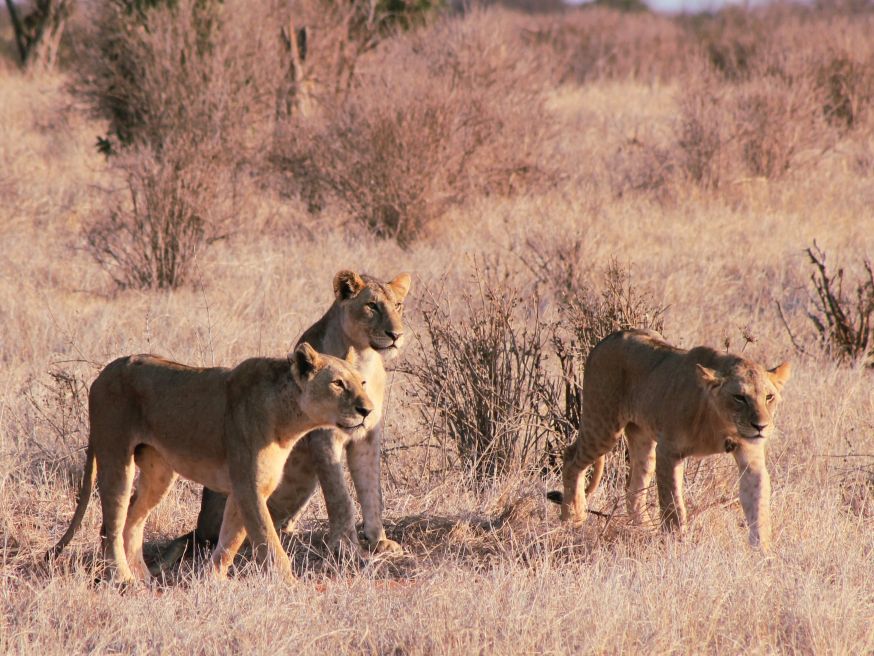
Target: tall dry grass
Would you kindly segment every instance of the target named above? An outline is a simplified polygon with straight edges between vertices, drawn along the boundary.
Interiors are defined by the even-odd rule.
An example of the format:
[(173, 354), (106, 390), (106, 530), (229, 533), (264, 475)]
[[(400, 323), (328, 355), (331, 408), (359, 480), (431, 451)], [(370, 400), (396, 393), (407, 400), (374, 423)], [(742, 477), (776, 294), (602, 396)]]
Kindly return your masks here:
[[(323, 653), (628, 652), (870, 653), (874, 648), (871, 554), (874, 550), (874, 395), (870, 370), (832, 360), (809, 318), (818, 298), (806, 249), (816, 241), (834, 263), (849, 267), (874, 254), (874, 157), (868, 101), (859, 101), (858, 121), (831, 120), (813, 72), (830, 62), (820, 44), (845, 42), (852, 58), (863, 52), (855, 35), (872, 19), (811, 13), (792, 26), (795, 41), (784, 50), (804, 66), (817, 133), (813, 156), (807, 144), (795, 148), (780, 175), (753, 174), (734, 141), (718, 143), (727, 162), (716, 186), (691, 181), (677, 137), (685, 99), (702, 82), (732, 98), (764, 88), (764, 72), (737, 79), (712, 71), (704, 53), (693, 71), (663, 77), (605, 75), (559, 84), (547, 69), (531, 70), (541, 88), (540, 126), (513, 119), (478, 153), (499, 152), (515, 142), (555, 176), (522, 178), (512, 189), (473, 184), (465, 197), (441, 207), (431, 226), (404, 244), (376, 233), (331, 192), (314, 208), (268, 157), (238, 178), (227, 236), (198, 251), (189, 268), (189, 283), (170, 291), (119, 289), (86, 250), (85, 227), (111, 209), (104, 190), (125, 190), (124, 172), (93, 148), (109, 124), (82, 111), (63, 76), (24, 76), (9, 68), (0, 75), (0, 580), (0, 650), (11, 653), (299, 651)], [(165, 586), (122, 593), (93, 583), (100, 519), (95, 498), (75, 541), (49, 572), (39, 560), (68, 524), (81, 471), (87, 421), (82, 394), (100, 366), (121, 354), (150, 351), (196, 365), (232, 364), (252, 355), (283, 354), (330, 303), (332, 275), (344, 267), (388, 277), (407, 269), (416, 275), (407, 320), (426, 345), (429, 293), (453, 312), (475, 288), (473, 264), (497, 262), (524, 300), (546, 313), (557, 311), (563, 296), (538, 273), (570, 274), (591, 290), (601, 289), (601, 273), (617, 261), (663, 313), (663, 330), (676, 344), (725, 347), (771, 365), (789, 357), (794, 364), (768, 457), (774, 485), (775, 554), (767, 560), (747, 548), (734, 466), (727, 456), (714, 456), (686, 468), (691, 530), (683, 541), (628, 525), (619, 461), (591, 504), (599, 513), (579, 532), (563, 529), (543, 493), (559, 482), (553, 473), (519, 469), (474, 486), (468, 466), (434, 467), (434, 463), (458, 460), (449, 443), (435, 447), (430, 400), (414, 397), (406, 369), (426, 364), (435, 351), (414, 343), (390, 376), (383, 460), (387, 530), (407, 548), (404, 558), (338, 565), (318, 546), (326, 528), (324, 504), (316, 498), (287, 540), (300, 581), (285, 587), (241, 561), (232, 581), (216, 585), (193, 563), (169, 574)], [(384, 53), (399, 52), (431, 34), (484, 30), (491, 13), (447, 18), (363, 54), (355, 70), (406, 79)], [(198, 508), (199, 487), (182, 481), (149, 519), (145, 536), (152, 546), (192, 528)], [(701, 120), (728, 120), (730, 129), (755, 123), (729, 102)], [(496, 92), (495, 115), (531, 116)], [(514, 75), (502, 65), (488, 69), (498, 88)], [(358, 82), (348, 90), (351, 103), (376, 92)], [(524, 37), (528, 18), (498, 14)], [(220, 150), (215, 170), (227, 173), (234, 155)], [(774, 85), (778, 99), (794, 98), (792, 87)], [(553, 382), (561, 381), (557, 358), (547, 368)], [(273, 139), (273, 127), (258, 123), (250, 128)], [(532, 134), (544, 142), (526, 151)]]

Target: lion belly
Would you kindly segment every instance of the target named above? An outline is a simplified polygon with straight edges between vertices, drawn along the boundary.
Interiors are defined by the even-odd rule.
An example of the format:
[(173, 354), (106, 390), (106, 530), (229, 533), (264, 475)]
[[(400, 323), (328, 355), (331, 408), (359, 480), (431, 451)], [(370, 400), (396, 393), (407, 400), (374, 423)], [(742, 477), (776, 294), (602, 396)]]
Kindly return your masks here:
[(229, 494), (231, 490), (231, 480), (228, 464), (224, 458), (211, 457), (203, 453), (195, 455), (181, 453), (173, 448), (168, 448), (161, 441), (153, 439), (147, 439), (142, 442), (156, 449), (175, 472), (184, 478), (203, 485), (224, 494)]

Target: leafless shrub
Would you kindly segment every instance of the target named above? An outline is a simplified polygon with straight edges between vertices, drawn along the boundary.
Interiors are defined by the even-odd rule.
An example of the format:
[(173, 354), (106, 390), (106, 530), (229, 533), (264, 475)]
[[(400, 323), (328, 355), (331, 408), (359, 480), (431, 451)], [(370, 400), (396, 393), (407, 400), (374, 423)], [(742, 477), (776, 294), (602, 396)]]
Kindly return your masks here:
[(823, 149), (830, 143), (830, 136), (823, 131), (820, 109), (808, 77), (765, 74), (736, 83), (721, 83), (715, 78), (705, 74), (684, 86), (680, 100), (680, 117), (676, 127), (675, 140), (678, 169), (691, 181), (706, 189), (718, 189), (728, 183), (749, 176), (776, 179), (787, 173), (802, 153), (812, 150)]
[(818, 108), (810, 88), (804, 79), (787, 80), (782, 77), (765, 76), (753, 82), (742, 85), (732, 99), (731, 109), (734, 115), (734, 131), (732, 136), (737, 142), (738, 158), (743, 164), (745, 171), (754, 176), (777, 178), (788, 171), (796, 155), (802, 150), (826, 142), (818, 130), (819, 126), (817, 120)]
[(82, 442), (87, 434), (87, 409), (88, 387), (84, 379), (77, 372), (60, 367), (56, 367), (48, 372), (49, 381), (35, 381), (25, 393), (31, 405), (59, 442), (70, 445)]
[(693, 182), (706, 189), (716, 189), (722, 181), (725, 169), (723, 144), (726, 140), (724, 123), (721, 119), (721, 94), (714, 88), (708, 89), (709, 84), (699, 82), (701, 86), (689, 88), (680, 98), (680, 116), (676, 129), (675, 141), (678, 153), (677, 157), (681, 171)]
[(710, 64), (725, 80), (739, 81), (748, 78), (759, 65), (763, 50), (767, 44), (769, 32), (764, 13), (735, 7), (728, 7), (712, 16), (703, 16), (687, 19), (689, 30), (694, 36)]
[[(634, 288), (626, 271), (615, 262), (609, 266), (600, 285), (587, 287), (580, 274), (577, 248), (557, 249), (544, 256), (535, 252), (526, 263), (535, 276), (534, 291), (523, 292), (495, 269), (475, 270), (475, 291), (463, 294), (461, 316), (434, 303), (422, 313), (427, 333), (422, 345), (422, 362), (414, 368), (414, 395), (422, 400), (422, 415), (442, 445), (450, 445), (479, 481), (509, 472), (509, 467), (530, 466), (543, 472), (559, 470), (561, 450), (575, 438), (579, 429), (584, 361), (595, 343), (617, 330), (635, 327), (662, 329), (664, 309)], [(544, 317), (541, 310), (548, 305), (538, 288), (556, 300), (560, 312), (552, 321)], [(612, 480), (623, 473), (625, 466), (613, 468)], [(548, 363), (554, 353), (558, 368)], [(625, 459), (623, 449), (613, 458)]]
[(352, 217), (366, 225), (379, 236), (396, 239), (402, 244), (410, 243), (437, 216), (444, 211), (450, 199), (449, 190), (463, 165), (459, 153), (448, 147), (454, 127), (454, 116), (426, 81), (422, 81), (409, 90), (412, 95), (399, 103), (389, 100), (390, 92), (382, 100), (376, 91), (366, 97), (358, 97), (328, 119), (322, 127), (294, 145), (305, 149), (301, 156), (284, 159), (283, 166), (294, 166), (296, 179), (303, 182), (303, 190), (307, 197), (316, 198), (331, 194), (337, 197)]
[(257, 5), (209, 0), (156, 1), (116, 0), (93, 7), (87, 50), (83, 44), (73, 90), (88, 100), (97, 114), (109, 120), (110, 136), (97, 141), (107, 154), (116, 154), (110, 165), (124, 182), (127, 198), (122, 202), (111, 196), (108, 211), (95, 217), (84, 229), (88, 251), (120, 287), (172, 289), (186, 282), (199, 249), (218, 235), (230, 213), (227, 206), (233, 202), (233, 178), (244, 164), (256, 157), (268, 137), (275, 110), (275, 97), (287, 55), (280, 47), (280, 14), (268, 0)]
[(462, 293), (460, 311), (452, 312), (435, 302), (423, 310), (425, 330), (422, 346), (422, 361), (413, 370), (414, 395), (423, 400), (423, 418), (432, 423), (432, 431), (444, 448), (451, 447), (457, 454), (462, 464), (480, 482), (505, 474), (542, 453), (546, 430), (538, 418), (542, 411), (540, 389), (549, 384), (544, 362), (547, 345), (547, 326), (540, 315), (538, 299), (523, 295), (517, 288), (501, 280), (497, 271), (474, 271), (474, 290)]
[[(332, 107), (344, 99), (352, 87), (360, 60), (376, 49), (382, 42), (398, 33), (424, 24), (441, 12), (447, 4), (439, 0), (348, 0), (342, 3), (331, 0), (295, 0), (291, 3), (291, 20), (303, 36), (299, 53), (302, 66), (300, 80), (304, 82), (309, 99), (316, 107)], [(298, 121), (292, 120), (292, 125), (287, 127), (292, 130)]]
[(36, 457), (33, 462), (40, 475), (44, 475), (46, 466), (53, 472), (60, 472), (70, 484), (74, 484), (80, 473), (78, 460), (72, 456), (87, 439), (88, 431), (88, 385), (86, 381), (93, 372), (93, 367), (84, 368), (74, 364), (70, 366), (55, 365), (47, 372), (47, 376), (33, 377), (23, 389), (23, 394), (29, 405), (35, 430), (30, 432), (30, 438)]
[(821, 64), (817, 72), (816, 81), (819, 93), (823, 96), (823, 111), (829, 123), (846, 129), (853, 128), (864, 121), (874, 100), (874, 50), (866, 59), (855, 53), (834, 53)]
[(125, 176), (127, 200), (114, 202), (106, 212), (93, 220), (85, 229), (86, 249), (110, 276), (119, 288), (156, 289), (177, 288), (189, 278), (198, 252), (210, 240), (216, 238), (224, 221), (230, 213), (223, 205), (228, 202), (227, 191), (232, 184), (225, 169), (201, 157), (198, 150), (176, 145), (170, 150), (177, 156), (184, 154), (188, 157), (170, 158), (166, 153), (159, 158), (145, 150), (125, 156), (116, 166)]
[(597, 79), (671, 79), (683, 73), (696, 53), (682, 27), (671, 19), (648, 13), (631, 13), (605, 7), (592, 7), (581, 10), (526, 21), (526, 33), (530, 44), (544, 53), (544, 67), (549, 70), (559, 83), (575, 82), (583, 83)]
[[(635, 288), (627, 270), (614, 261), (607, 267), (600, 284), (591, 287), (566, 277), (557, 279), (557, 294), (560, 303), (559, 319), (551, 334), (551, 343), (561, 368), (560, 385), (552, 387), (544, 401), (547, 412), (547, 420), (555, 438), (548, 446), (550, 465), (556, 470), (560, 465), (561, 450), (576, 438), (580, 425), (583, 389), (582, 384), (586, 358), (597, 343), (614, 331), (635, 328), (663, 331), (665, 307), (658, 304), (650, 295)], [(626, 458), (624, 444), (617, 456), (624, 462)], [(567, 249), (558, 260), (567, 259), (574, 249)], [(625, 470), (624, 466), (611, 468), (615, 476)]]
[(814, 311), (808, 313), (823, 346), (840, 361), (860, 362), (869, 366), (874, 366), (874, 293), (874, 270), (870, 261), (866, 259), (863, 263), (864, 273), (860, 282), (856, 283), (854, 299), (844, 293), (844, 269), (839, 267), (836, 273), (830, 273), (826, 265), (826, 255), (815, 242), (806, 252), (814, 269), (811, 278), (816, 294)]
[(776, 7), (752, 11), (728, 9), (714, 17), (686, 21), (708, 57), (708, 66), (692, 69), (680, 88), (680, 115), (675, 136), (677, 167), (687, 179), (706, 189), (724, 189), (727, 184), (751, 177), (773, 180), (816, 160), (833, 146), (841, 133), (866, 122), (870, 105), (874, 99), (874, 76), (871, 72), (874, 55), (868, 35), (873, 24), (869, 17), (844, 18), (838, 15), (810, 12), (802, 8)]
[(391, 40), (361, 71), (345, 102), (319, 120), (295, 128), (280, 146), (280, 165), (290, 172), (308, 198), (334, 195), (352, 216), (378, 234), (406, 244), (417, 237), (450, 206), (466, 199), (472, 191), (503, 194), (550, 178), (538, 155), (552, 127), (543, 118), (542, 80), (532, 58), (512, 48), (517, 39), (515, 29), (495, 12), (446, 20), (421, 31)]
[(281, 50), (280, 29), (284, 24), (283, 13), (268, 0), (255, 3), (209, 0), (189, 0), (144, 2), (136, 0), (113, 0), (93, 7), (89, 27), (79, 43), (73, 90), (88, 101), (98, 116), (109, 120), (110, 135), (102, 142), (105, 149), (145, 144), (160, 154), (166, 143), (182, 133), (192, 142), (221, 148), (224, 158), (231, 163), (244, 159), (247, 149), (261, 149), (274, 115), (276, 91), (285, 75), (287, 55)]
[(672, 196), (676, 172), (676, 163), (674, 153), (670, 148), (657, 143), (650, 137), (635, 136), (625, 140), (610, 157), (608, 170), (613, 191), (618, 198), (630, 193), (643, 193), (659, 200), (667, 200)]

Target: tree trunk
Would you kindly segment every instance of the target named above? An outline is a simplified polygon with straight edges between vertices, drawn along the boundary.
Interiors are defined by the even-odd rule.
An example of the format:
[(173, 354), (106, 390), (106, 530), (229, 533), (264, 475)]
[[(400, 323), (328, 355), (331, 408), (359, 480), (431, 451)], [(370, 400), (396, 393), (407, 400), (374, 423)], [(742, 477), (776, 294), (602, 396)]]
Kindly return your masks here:
[(36, 0), (33, 9), (22, 18), (13, 0), (6, 1), (23, 69), (40, 71), (51, 70), (56, 65), (58, 51), (64, 28), (74, 0)]

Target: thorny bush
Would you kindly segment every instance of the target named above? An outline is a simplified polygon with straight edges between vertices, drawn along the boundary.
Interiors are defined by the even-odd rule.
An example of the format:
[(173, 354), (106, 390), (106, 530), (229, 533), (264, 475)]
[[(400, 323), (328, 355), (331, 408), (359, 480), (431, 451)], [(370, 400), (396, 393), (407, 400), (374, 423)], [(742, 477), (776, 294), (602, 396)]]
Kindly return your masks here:
[[(490, 268), (474, 270), (472, 289), (461, 294), (462, 308), (449, 308), (434, 300), (423, 311), (425, 333), (421, 342), (421, 362), (413, 368), (413, 393), (421, 402), (422, 417), (443, 448), (451, 447), (463, 465), (471, 470), (475, 480), (483, 481), (524, 466), (544, 472), (558, 470), (560, 450), (576, 437), (580, 421), (583, 370), (588, 352), (600, 339), (617, 330), (635, 327), (661, 330), (664, 308), (636, 290), (624, 269), (614, 262), (608, 268), (598, 288), (586, 287), (563, 263), (573, 258), (570, 248), (545, 264), (548, 269), (533, 269), (536, 279), (523, 284), (513, 282), (509, 273)], [(544, 316), (550, 297), (555, 300), (553, 317)]]

